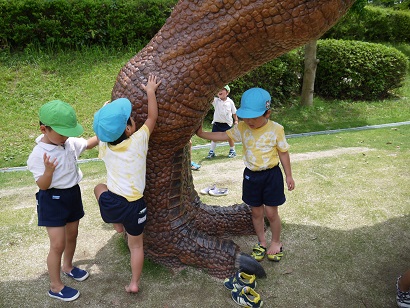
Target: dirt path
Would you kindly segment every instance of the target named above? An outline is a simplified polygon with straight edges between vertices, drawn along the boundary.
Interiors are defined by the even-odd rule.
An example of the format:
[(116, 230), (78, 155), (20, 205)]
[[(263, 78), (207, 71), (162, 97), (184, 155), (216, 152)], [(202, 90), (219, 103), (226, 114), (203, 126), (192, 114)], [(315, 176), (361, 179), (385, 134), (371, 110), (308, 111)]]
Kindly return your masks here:
[[(388, 171), (381, 169), (378, 160), (367, 162), (366, 169), (361, 169), (354, 157), (361, 155), (386, 157), (384, 153), (363, 147), (351, 147), (318, 152), (292, 154), (291, 158), (297, 177), (296, 188), (283, 210), (283, 240), (285, 244), (285, 257), (279, 264), (263, 260), (263, 265), (268, 274), (268, 279), (259, 280), (257, 289), (265, 303), (264, 307), (394, 307), (394, 279), (410, 263), (408, 239), (410, 235), (408, 227), (409, 204), (394, 204), (395, 198), (400, 192), (386, 185), (402, 166), (394, 166)], [(193, 268), (174, 273), (148, 262), (144, 266), (140, 293), (136, 295), (126, 294), (123, 288), (130, 279), (129, 258), (120, 236), (108, 225), (102, 222), (92, 191), (96, 184), (105, 180), (102, 164), (92, 163), (93, 169), (88, 166), (82, 166), (85, 176), (81, 184), (86, 215), (81, 221), (75, 265), (90, 271), (90, 278), (80, 283), (64, 277), (63, 282), (80, 290), (81, 297), (69, 305), (77, 307), (150, 307), (159, 308), (204, 307), (238, 307), (233, 301), (221, 281)], [(48, 279), (45, 261), (48, 253), (48, 240), (44, 228), (37, 227), (37, 218), (33, 198), (36, 188), (31, 184), (15, 190), (0, 189), (1, 210), (0, 225), (1, 236), (0, 241), (0, 307), (59, 307), (64, 304), (47, 297)], [(211, 163), (204, 161), (200, 171), (193, 172), (194, 182), (197, 191), (212, 183), (229, 188), (228, 196), (221, 197), (201, 196), (204, 203), (212, 205), (229, 205), (241, 202), (241, 186), (243, 167), (242, 159), (238, 157)], [(254, 236), (233, 238), (243, 251), (249, 252), (255, 240)], [(366, 190), (371, 190), (370, 205), (359, 199)], [(371, 187), (378, 187), (382, 175), (385, 191), (381, 193)], [(327, 195), (320, 194), (324, 188), (330, 186), (334, 192)], [(335, 161), (342, 161), (344, 165), (335, 171)], [(13, 225), (8, 224), (7, 217), (16, 221)], [(352, 174), (349, 178), (345, 177), (344, 171)], [(358, 201), (366, 206), (356, 207)], [(379, 202), (378, 207), (373, 207), (373, 202)], [(319, 214), (321, 209), (326, 209), (323, 214)], [(358, 185), (347, 185), (354, 182)]]

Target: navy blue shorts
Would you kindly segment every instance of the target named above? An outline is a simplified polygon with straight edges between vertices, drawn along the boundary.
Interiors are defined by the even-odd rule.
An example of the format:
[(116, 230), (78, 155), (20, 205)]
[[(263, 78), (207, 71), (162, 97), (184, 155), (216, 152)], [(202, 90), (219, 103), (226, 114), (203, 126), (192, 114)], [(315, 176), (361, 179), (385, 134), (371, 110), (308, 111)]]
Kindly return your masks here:
[(105, 191), (100, 195), (99, 202), (101, 216), (105, 223), (122, 223), (127, 233), (134, 236), (137, 236), (143, 233), (144, 227), (146, 223), (146, 218), (147, 210), (145, 202), (143, 198), (130, 202), (125, 198), (109, 191)]
[(278, 206), (283, 204), (286, 200), (284, 192), (284, 184), (282, 172), (278, 165), (273, 168), (261, 171), (252, 171), (246, 167), (243, 174), (242, 199), (243, 201), (250, 206), (258, 207), (262, 205), (271, 206)]
[(212, 130), (212, 132), (224, 132), (232, 128), (230, 127), (232, 126), (230, 126), (226, 123), (215, 122), (213, 125)]
[(38, 226), (55, 227), (65, 226), (68, 223), (76, 221), (80, 219), (84, 216), (84, 212), (80, 189), (79, 185), (76, 185), (71, 188), (65, 189), (61, 189), (53, 188), (45, 190), (40, 190), (36, 193), (38, 220)]

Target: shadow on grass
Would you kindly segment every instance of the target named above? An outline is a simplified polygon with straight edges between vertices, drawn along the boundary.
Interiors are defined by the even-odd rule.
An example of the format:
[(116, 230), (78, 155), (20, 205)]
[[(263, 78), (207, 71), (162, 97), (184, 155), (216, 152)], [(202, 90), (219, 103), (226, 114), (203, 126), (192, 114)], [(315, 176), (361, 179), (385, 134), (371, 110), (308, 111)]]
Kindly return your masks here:
[[(398, 275), (404, 272), (410, 265), (410, 232), (408, 223), (410, 215), (390, 219), (379, 224), (348, 230), (338, 230), (320, 226), (283, 223), (282, 239), (284, 243), (285, 256), (279, 263), (271, 262), (265, 259), (262, 263), (268, 275), (267, 279), (260, 279), (256, 288), (265, 303), (264, 307), (395, 307), (395, 281)], [(211, 277), (202, 271), (190, 267), (176, 273), (172, 273), (164, 268), (145, 260), (140, 292), (136, 295), (127, 294), (123, 289), (130, 279), (129, 256), (124, 247), (121, 235), (115, 234), (108, 241), (92, 258), (76, 259), (75, 265), (90, 271), (90, 278), (80, 283), (63, 276), (63, 282), (72, 287), (80, 289), (81, 297), (69, 305), (80, 307), (210, 307), (238, 307), (230, 298), (230, 292), (223, 287), (222, 281)], [(0, 307), (57, 307), (64, 304), (45, 295), (48, 289), (48, 274), (44, 273), (36, 279), (1, 281), (0, 286)], [(249, 252), (255, 240), (254, 236), (234, 238), (244, 252)], [(46, 260), (31, 260), (42, 265)], [(16, 263), (19, 259), (25, 256), (16, 256)]]

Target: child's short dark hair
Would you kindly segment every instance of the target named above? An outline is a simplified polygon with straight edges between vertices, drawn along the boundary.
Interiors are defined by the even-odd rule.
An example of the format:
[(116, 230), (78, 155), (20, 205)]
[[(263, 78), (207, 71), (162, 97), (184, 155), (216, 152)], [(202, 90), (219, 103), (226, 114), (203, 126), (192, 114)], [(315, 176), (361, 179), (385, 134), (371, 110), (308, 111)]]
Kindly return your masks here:
[[(125, 132), (125, 129), (124, 131), (120, 137), (116, 140), (112, 142), (108, 142), (108, 144), (112, 145), (116, 145), (127, 139), (128, 137)], [(131, 118), (128, 118), (127, 123), (127, 125), (132, 125)]]
[(51, 127), (46, 125), (40, 121), (39, 122), (40, 127), (42, 125), (44, 125), (45, 126), (47, 130), (53, 129)]

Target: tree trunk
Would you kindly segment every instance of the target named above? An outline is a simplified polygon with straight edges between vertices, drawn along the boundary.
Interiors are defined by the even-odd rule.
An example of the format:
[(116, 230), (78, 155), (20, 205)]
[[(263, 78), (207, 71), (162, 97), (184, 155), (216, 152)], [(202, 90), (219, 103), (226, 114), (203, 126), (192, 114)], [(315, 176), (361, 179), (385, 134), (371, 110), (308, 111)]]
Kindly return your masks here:
[(303, 83), (302, 87), (301, 100), (301, 105), (306, 106), (313, 106), (313, 100), (315, 77), (317, 65), (319, 61), (316, 57), (317, 41), (316, 39), (309, 42), (305, 45), (304, 68)]

